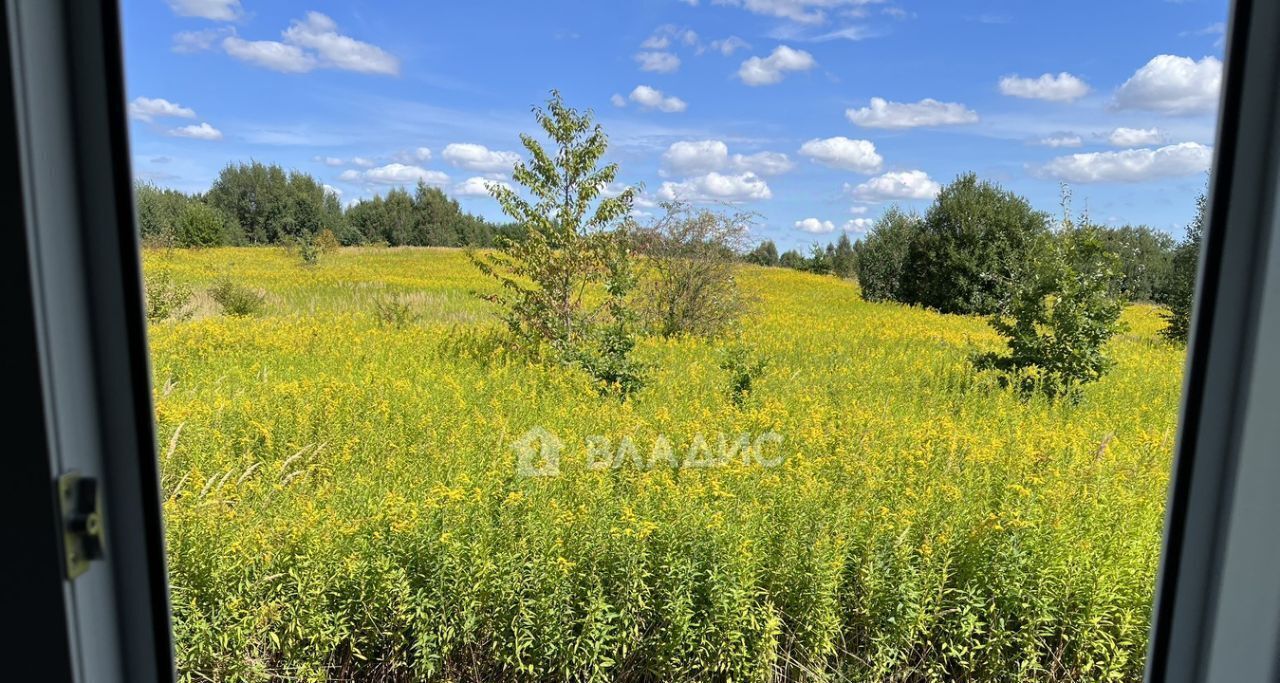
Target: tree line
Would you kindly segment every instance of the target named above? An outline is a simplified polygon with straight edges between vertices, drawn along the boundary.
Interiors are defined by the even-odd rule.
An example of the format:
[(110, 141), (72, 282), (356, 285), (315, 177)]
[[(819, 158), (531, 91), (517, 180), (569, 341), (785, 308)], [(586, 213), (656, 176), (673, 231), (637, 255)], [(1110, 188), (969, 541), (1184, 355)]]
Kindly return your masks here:
[(143, 243), (187, 247), (288, 244), (308, 242), (327, 232), (342, 246), (379, 243), (396, 246), (490, 247), (500, 235), (519, 237), (520, 229), (513, 224), (496, 224), (462, 210), (457, 202), (439, 189), (420, 182), (412, 193), (400, 187), (344, 207), (337, 195), (308, 173), (284, 170), (280, 165), (256, 162), (227, 164), (206, 192), (190, 194), (141, 182), (135, 188), (139, 232)]

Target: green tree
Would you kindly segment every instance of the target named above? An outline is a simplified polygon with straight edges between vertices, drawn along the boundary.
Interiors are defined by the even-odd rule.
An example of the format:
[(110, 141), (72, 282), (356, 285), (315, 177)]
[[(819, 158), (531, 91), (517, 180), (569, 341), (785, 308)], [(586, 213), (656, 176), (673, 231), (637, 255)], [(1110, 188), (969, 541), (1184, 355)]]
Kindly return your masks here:
[(854, 245), (857, 276), (862, 298), (868, 301), (903, 301), (902, 284), (906, 271), (906, 261), (912, 243), (921, 230), (921, 221), (918, 216), (904, 212), (894, 205), (880, 216), (866, 236)]
[(1146, 226), (1125, 226), (1118, 227), (1096, 227), (1097, 233), (1104, 248), (1118, 257), (1120, 265), (1117, 286), (1120, 293), (1127, 299), (1133, 301), (1160, 301), (1165, 295), (1172, 273), (1173, 256), (1176, 245), (1174, 239), (1166, 234)]
[[(529, 351), (545, 348), (563, 360), (575, 362), (594, 353), (583, 348), (601, 342), (599, 329), (611, 320), (625, 326), (624, 302), (634, 284), (627, 261), (630, 253), (626, 231), (619, 230), (630, 211), (637, 189), (628, 187), (615, 196), (603, 196), (603, 190), (617, 178), (617, 164), (600, 165), (608, 140), (590, 111), (582, 112), (567, 106), (554, 90), (545, 107), (534, 107), (533, 115), (552, 145), (550, 151), (534, 137), (523, 133), (520, 138), (530, 158), (515, 165), (512, 178), (532, 195), (528, 200), (509, 187), (493, 184), (490, 192), (507, 214), (527, 232), (521, 242), (504, 241), (495, 252), (471, 253), (473, 262), (502, 286), (496, 299), (517, 347)], [(609, 348), (595, 352), (627, 355), (631, 348), (617, 339), (619, 330), (610, 330)], [(607, 288), (604, 305), (587, 306), (588, 294)]]
[(777, 266), (779, 262), (779, 254), (775, 243), (771, 240), (765, 240), (747, 254), (746, 259), (749, 263), (765, 266)]
[(175, 231), (177, 245), (185, 247), (209, 247), (233, 243), (229, 218), (221, 212), (201, 201), (192, 199), (186, 202), (179, 214)]
[(792, 249), (782, 253), (779, 259), (779, 265), (783, 267), (798, 270), (804, 270), (808, 268), (809, 261), (802, 254), (796, 250)]
[(910, 245), (904, 271), (910, 275), (901, 283), (902, 300), (948, 313), (992, 314), (1008, 299), (1014, 275), (1028, 257), (1032, 248), (1047, 231), (1047, 216), (1031, 207), (1027, 200), (994, 184), (979, 180), (974, 173), (961, 176), (942, 190), (927, 213), (919, 233)]
[(832, 250), (831, 265), (832, 273), (841, 278), (850, 278), (856, 276), (856, 257), (851, 240), (847, 234), (842, 234)]
[(1038, 390), (1052, 398), (1074, 395), (1083, 384), (1100, 379), (1113, 364), (1103, 348), (1109, 339), (1122, 328), (1118, 321), (1124, 302), (1113, 292), (1119, 266), (1118, 258), (1105, 248), (1096, 228), (1066, 226), (1060, 235), (1039, 235), (1012, 283), (1009, 297), (989, 321), (994, 330), (1004, 338), (1009, 353), (984, 355), (974, 359), (979, 368), (1000, 370), (1002, 380), (1025, 394)]
[(1196, 215), (1188, 226), (1183, 240), (1177, 246), (1172, 257), (1171, 272), (1164, 302), (1168, 307), (1165, 317), (1167, 324), (1162, 333), (1167, 339), (1185, 343), (1189, 336), (1203, 234), (1207, 221), (1208, 198), (1203, 191), (1196, 199)]

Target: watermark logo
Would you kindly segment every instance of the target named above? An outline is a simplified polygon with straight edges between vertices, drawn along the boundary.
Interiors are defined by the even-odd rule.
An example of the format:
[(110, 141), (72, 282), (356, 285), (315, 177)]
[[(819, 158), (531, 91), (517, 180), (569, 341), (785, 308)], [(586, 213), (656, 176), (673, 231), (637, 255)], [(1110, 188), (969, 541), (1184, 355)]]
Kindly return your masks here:
[(541, 427), (534, 427), (523, 434), (513, 445), (517, 458), (516, 471), (518, 476), (529, 477), (550, 477), (558, 476), (560, 472), (560, 458), (564, 444), (555, 434)]
[(710, 438), (702, 434), (695, 434), (687, 444), (674, 444), (665, 434), (659, 434), (650, 441), (639, 442), (628, 434), (615, 441), (604, 435), (588, 435), (579, 448), (570, 448), (550, 430), (537, 426), (524, 433), (512, 446), (516, 454), (516, 474), (523, 477), (553, 477), (559, 475), (562, 460), (565, 456), (580, 457), (587, 470), (598, 471), (628, 467), (640, 470), (665, 469), (707, 469), (727, 466), (734, 463), (771, 468), (781, 465), (785, 458), (781, 448), (785, 438), (776, 432), (768, 431), (754, 436), (748, 433), (730, 435), (719, 433)]

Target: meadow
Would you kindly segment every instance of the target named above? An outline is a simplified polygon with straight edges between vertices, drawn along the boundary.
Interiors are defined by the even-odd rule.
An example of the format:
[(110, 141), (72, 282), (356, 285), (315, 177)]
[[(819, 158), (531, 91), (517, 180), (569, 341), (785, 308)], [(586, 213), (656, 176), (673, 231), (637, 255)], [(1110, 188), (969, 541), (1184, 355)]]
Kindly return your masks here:
[[(1108, 344), (1117, 366), (1074, 402), (1021, 398), (971, 369), (970, 355), (999, 347), (983, 319), (862, 301), (852, 280), (743, 265), (738, 280), (756, 301), (739, 334), (721, 340), (644, 338), (636, 353), (650, 368), (647, 385), (625, 402), (599, 394), (581, 371), (512, 359), (493, 339), (494, 309), (479, 296), (493, 289), (458, 249), (344, 248), (309, 267), (281, 248), (146, 250), (144, 266), (202, 291), (224, 275), (265, 292), (265, 310), (255, 317), (226, 317), (205, 294), (197, 294), (191, 319), (151, 324), (150, 338), (178, 662), (183, 681), (351, 680), (368, 681), (1140, 681), (1185, 351), (1160, 339), (1158, 310), (1134, 304), (1122, 315), (1127, 329)], [(514, 443), (537, 426), (564, 442), (557, 476), (523, 476)], [(740, 347), (767, 361), (748, 394), (735, 398), (723, 358)], [(724, 445), (768, 432), (782, 437), (763, 459), (716, 456)], [(639, 452), (601, 461), (601, 443), (613, 454), (626, 436)], [(378, 314), (389, 300), (413, 313), (396, 322)], [(691, 450), (712, 456), (701, 467), (680, 466)], [(674, 455), (653, 458), (660, 436)]]

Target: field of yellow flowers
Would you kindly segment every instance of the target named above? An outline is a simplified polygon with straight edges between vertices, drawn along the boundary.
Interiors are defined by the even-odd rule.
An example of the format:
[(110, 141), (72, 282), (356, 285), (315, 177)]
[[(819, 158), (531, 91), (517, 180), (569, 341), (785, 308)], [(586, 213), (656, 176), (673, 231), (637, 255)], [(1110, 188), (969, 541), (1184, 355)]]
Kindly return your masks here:
[[(740, 280), (758, 301), (738, 340), (643, 339), (637, 353), (651, 368), (647, 385), (625, 403), (598, 394), (583, 373), (508, 358), (489, 336), (497, 323), (481, 295), (491, 288), (458, 250), (347, 248), (308, 268), (281, 249), (147, 251), (145, 265), (197, 290), (190, 319), (154, 323), (150, 335), (177, 653), (184, 681), (562, 681), (1138, 681), (1141, 677), (1184, 351), (1160, 340), (1157, 311), (1136, 305), (1124, 313), (1128, 330), (1110, 344), (1117, 367), (1075, 403), (1020, 400), (969, 369), (969, 355), (998, 345), (983, 320), (861, 301), (854, 283), (787, 270), (744, 267)], [(226, 274), (265, 293), (265, 310), (254, 318), (225, 317), (201, 291)], [(562, 442), (557, 476), (525, 476), (515, 444), (534, 427)], [(732, 343), (768, 360), (748, 395), (735, 402), (722, 360)], [(740, 457), (721, 448), (768, 432), (767, 458)], [(390, 322), (380, 312), (390, 300), (413, 314)], [(679, 466), (691, 452), (712, 455), (701, 467)]]

